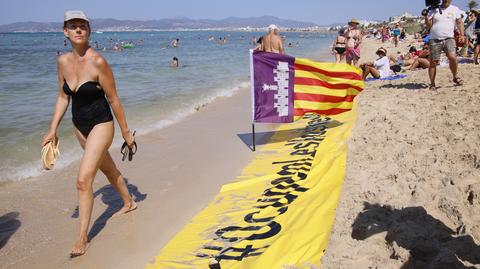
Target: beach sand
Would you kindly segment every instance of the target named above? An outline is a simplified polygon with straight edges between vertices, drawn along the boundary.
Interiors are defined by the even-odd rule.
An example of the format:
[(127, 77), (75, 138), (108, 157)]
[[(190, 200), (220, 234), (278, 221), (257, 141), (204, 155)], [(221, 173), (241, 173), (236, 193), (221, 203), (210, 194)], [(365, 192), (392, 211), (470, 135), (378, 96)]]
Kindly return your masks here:
[[(438, 93), (426, 90), (428, 79), (426, 70), (407, 72), (407, 78), (390, 82), (369, 82), (365, 91), (358, 96), (358, 119), (348, 145), (347, 173), (330, 243), (322, 262), (325, 268), (401, 268), (413, 256), (418, 260), (455, 262), (452, 253), (470, 260), (480, 240), (480, 124), (477, 119), (480, 111), (478, 79), (480, 75), (480, 67), (471, 65), (460, 65), (460, 74), (465, 81), (465, 86), (454, 88), (448, 68), (441, 68), (437, 77)], [(41, 177), (3, 185), (0, 189), (0, 228), (9, 227), (0, 244), (0, 268), (143, 268), (185, 224), (211, 201), (222, 185), (232, 181), (255, 156), (248, 147), (250, 128), (250, 96), (247, 88), (232, 97), (219, 99), (179, 123), (146, 135), (137, 134), (139, 150), (132, 163), (121, 163), (118, 147), (110, 151), (124, 175), (129, 181), (130, 190), (138, 201), (138, 210), (104, 223), (121, 203), (102, 174), (98, 174), (93, 187), (97, 194), (92, 219), (93, 238), (87, 255), (71, 260), (67, 257), (78, 232), (78, 220), (75, 216), (76, 200), (75, 179), (78, 168), (78, 161), (65, 169), (50, 172)], [(268, 138), (275, 125), (257, 125), (257, 140), (260, 144)], [(372, 59), (379, 43), (367, 39), (364, 44), (363, 53), (365, 59)], [(397, 51), (388, 46), (389, 53)]]
[[(407, 78), (393, 81), (378, 81), (367, 83), (364, 91), (357, 97), (359, 102), (357, 120), (348, 147), (346, 176), (329, 245), (322, 262), (324, 268), (463, 268), (470, 264), (476, 264), (476, 268), (480, 268), (480, 87), (480, 66), (462, 63), (459, 67), (459, 75), (465, 82), (464, 86), (455, 87), (448, 67), (439, 68), (436, 83), (439, 88), (437, 92), (428, 91), (429, 80), (427, 70), (406, 71)], [(367, 40), (363, 43), (362, 59), (373, 60), (376, 49), (383, 45), (379, 41)], [(396, 54), (397, 49), (405, 54), (408, 45), (404, 42), (399, 49), (385, 43), (389, 54)]]
[[(0, 189), (0, 230), (9, 229), (0, 237), (8, 239), (0, 241), (0, 268), (142, 268), (153, 259), (167, 242), (195, 215), (208, 204), (219, 191), (221, 186), (232, 181), (255, 155), (249, 148), (251, 127), (250, 94), (249, 89), (243, 89), (232, 97), (219, 99), (178, 123), (146, 135), (137, 134), (138, 151), (132, 162), (121, 162), (121, 155), (118, 148), (112, 148), (110, 152), (123, 174), (129, 181), (129, 189), (138, 201), (138, 210), (112, 220), (108, 218), (123, 204), (101, 173), (97, 174), (94, 184), (94, 190), (97, 194), (92, 217), (92, 239), (87, 255), (70, 260), (68, 254), (76, 239), (78, 232), (78, 220), (75, 213), (77, 204), (75, 184), (78, 161), (65, 169), (50, 172), (41, 177), (3, 185)], [(274, 125), (263, 124), (257, 126), (257, 144), (268, 138)], [(132, 129), (136, 124), (129, 122)]]

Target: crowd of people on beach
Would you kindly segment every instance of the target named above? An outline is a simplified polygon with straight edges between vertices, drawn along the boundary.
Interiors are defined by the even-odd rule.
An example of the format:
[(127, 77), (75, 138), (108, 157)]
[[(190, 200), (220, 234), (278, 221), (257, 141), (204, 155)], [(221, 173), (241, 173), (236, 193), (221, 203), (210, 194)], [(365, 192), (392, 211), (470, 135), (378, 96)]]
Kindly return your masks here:
[[(348, 27), (339, 31), (332, 45), (332, 52), (335, 56), (336, 63), (342, 63), (345, 58), (347, 63), (359, 66), (362, 70), (364, 79), (370, 76), (376, 79), (390, 77), (406, 70), (429, 69), (430, 89), (436, 91), (435, 79), (437, 66), (449, 66), (452, 72), (454, 85), (462, 85), (464, 81), (457, 75), (458, 63), (470, 63), (479, 64), (480, 43), (479, 39), (480, 33), (480, 11), (474, 9), (464, 12), (452, 4), (452, 0), (444, 0), (438, 8), (430, 8), (421, 13), (424, 18), (423, 31), (415, 33), (411, 36), (407, 35), (400, 21), (391, 25), (385, 24), (373, 26), (359, 30), (357, 20), (353, 19), (348, 23)], [(358, 65), (360, 54), (359, 46), (363, 37), (379, 40), (383, 43), (390, 42), (396, 47), (402, 42), (409, 42), (408, 51), (389, 54), (386, 48), (382, 47), (376, 51), (378, 58), (373, 62), (366, 62)]]
[[(72, 120), (74, 124), (76, 137), (84, 151), (77, 179), (80, 228), (80, 235), (71, 252), (72, 256), (84, 255), (88, 247), (87, 233), (89, 228), (93, 202), (93, 194), (92, 183), (98, 170), (102, 171), (117, 191), (125, 204), (115, 215), (123, 214), (135, 209), (136, 205), (129, 193), (123, 177), (108, 152), (113, 140), (114, 128), (113, 119), (116, 118), (125, 142), (122, 147), (123, 159), (131, 160), (136, 151), (135, 133), (129, 129), (123, 108), (116, 90), (113, 73), (107, 61), (94, 49), (101, 49), (97, 41), (92, 48), (89, 43), (91, 30), (88, 18), (82, 11), (66, 11), (63, 30), (66, 39), (71, 43), (72, 51), (58, 56), (58, 95), (50, 127), (42, 142), (43, 147), (51, 143), (58, 146), (57, 129), (72, 98)], [(437, 65), (442, 64), (441, 55), (445, 52), (455, 85), (462, 85), (463, 81), (457, 75), (457, 54), (473, 54), (472, 62), (478, 64), (480, 25), (479, 10), (472, 10), (467, 14), (451, 4), (452, 0), (444, 0), (438, 9), (430, 9), (423, 13), (425, 28), (425, 32), (417, 33), (410, 41), (400, 23), (389, 27), (384, 25), (361, 29), (358, 19), (351, 19), (346, 29), (341, 29), (333, 42), (332, 49), (338, 64), (342, 63), (344, 58), (348, 65), (359, 66), (363, 72), (363, 80), (370, 76), (377, 78), (387, 78), (405, 69), (414, 70), (418, 68), (429, 68), (430, 90), (436, 90), (435, 80)], [(371, 38), (393, 43), (396, 48), (400, 42), (411, 42), (408, 51), (390, 56), (386, 48), (381, 47), (376, 50), (377, 60), (360, 64), (362, 38)], [(284, 39), (279, 33), (279, 28), (273, 24), (268, 27), (268, 32), (257, 40), (254, 36), (250, 42), (257, 45), (255, 50), (273, 53), (285, 54)], [(143, 44), (143, 39), (138, 42), (118, 42), (110, 38), (109, 43), (115, 51)], [(170, 67), (175, 68), (180, 66), (179, 57), (173, 56)], [(180, 38), (174, 38), (169, 44), (173, 48), (180, 47)], [(228, 41), (228, 37), (219, 37), (218, 42), (225, 45)], [(214, 37), (209, 37), (208, 41), (216, 41)]]

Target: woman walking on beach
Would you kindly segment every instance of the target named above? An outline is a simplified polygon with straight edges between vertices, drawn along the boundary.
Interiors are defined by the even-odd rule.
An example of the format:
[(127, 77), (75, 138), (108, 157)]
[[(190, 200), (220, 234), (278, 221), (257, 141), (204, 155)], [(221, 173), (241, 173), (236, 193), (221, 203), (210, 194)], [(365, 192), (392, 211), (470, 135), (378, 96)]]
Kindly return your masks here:
[(81, 161), (76, 183), (79, 209), (80, 233), (79, 238), (70, 253), (72, 257), (83, 255), (88, 247), (88, 239), (87, 235), (90, 222), (93, 204), (93, 192), (92, 183), (99, 168), (122, 198), (124, 205), (114, 216), (126, 213), (135, 209), (136, 205), (129, 193), (123, 177), (117, 168), (108, 151), (113, 139), (114, 133), (113, 117), (110, 109), (110, 105), (121, 129), (123, 138), (130, 149), (135, 143), (133, 135), (128, 128), (122, 105), (117, 94), (113, 74), (109, 65), (105, 59), (93, 49), (89, 47), (89, 39), (91, 31), (88, 18), (82, 11), (66, 11), (64, 22), (64, 34), (72, 46), (72, 51), (57, 57), (58, 75), (58, 95), (49, 131), (43, 138), (42, 146), (52, 141), (56, 143), (58, 139), (56, 133), (58, 127), (72, 97), (72, 120), (75, 127), (75, 134), (84, 151)]
[(334, 42), (332, 46), (332, 53), (335, 55), (336, 61), (337, 64), (342, 62), (345, 55), (346, 49), (346, 40), (344, 36), (345, 32), (344, 29), (341, 29), (338, 33), (337, 37), (336, 37)]
[(360, 58), (360, 45), (362, 41), (362, 36), (361, 31), (357, 28), (359, 24), (359, 20), (353, 19), (347, 24), (349, 25), (347, 30), (345, 34), (346, 42), (346, 58), (347, 64), (357, 66)]

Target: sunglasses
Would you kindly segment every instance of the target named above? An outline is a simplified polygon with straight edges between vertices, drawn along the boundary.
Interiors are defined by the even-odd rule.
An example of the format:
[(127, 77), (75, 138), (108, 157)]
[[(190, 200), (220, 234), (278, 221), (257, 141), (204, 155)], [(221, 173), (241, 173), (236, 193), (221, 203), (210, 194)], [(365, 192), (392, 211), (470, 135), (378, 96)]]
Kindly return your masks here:
[(67, 29), (70, 30), (77, 30), (75, 29), (79, 28), (84, 31), (87, 31), (88, 29), (88, 25), (85, 23), (67, 23), (66, 26)]
[[(131, 149), (126, 142), (124, 142), (121, 148), (122, 160), (123, 161), (125, 161), (128, 157), (128, 161), (132, 161), (133, 157), (133, 156), (137, 151), (137, 145), (135, 141)], [(136, 131), (134, 131), (132, 135), (133, 136), (135, 136)]]

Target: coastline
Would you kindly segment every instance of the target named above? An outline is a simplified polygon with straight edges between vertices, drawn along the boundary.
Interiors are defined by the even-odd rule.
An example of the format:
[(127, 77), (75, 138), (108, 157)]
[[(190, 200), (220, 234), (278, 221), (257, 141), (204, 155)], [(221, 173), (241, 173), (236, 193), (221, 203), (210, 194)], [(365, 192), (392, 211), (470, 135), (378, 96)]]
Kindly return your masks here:
[[(250, 93), (248, 89), (243, 89), (231, 97), (222, 97), (177, 123), (146, 135), (137, 136), (139, 150), (132, 163), (120, 161), (119, 148), (112, 147), (110, 151), (120, 170), (129, 181), (129, 189), (144, 200), (138, 202), (139, 208), (133, 212), (115, 219), (110, 219), (106, 225), (100, 221), (96, 225), (98, 233), (93, 239), (87, 255), (72, 260), (68, 260), (68, 253), (74, 242), (79, 220), (71, 216), (75, 214), (76, 200), (75, 179), (78, 166), (78, 161), (66, 168), (29, 180), (5, 184), (0, 190), (1, 216), (17, 212), (20, 225), (13, 233), (5, 246), (0, 253), (0, 262), (3, 268), (93, 268), (140, 268), (146, 265), (169, 240), (200, 210), (204, 207), (219, 190), (221, 186), (235, 178), (254, 156), (247, 144), (250, 138)], [(116, 198), (103, 175), (98, 173), (94, 183), (94, 191), (101, 192), (95, 199), (92, 221), (92, 225), (100, 218), (108, 217), (119, 201), (108, 201)], [(264, 124), (257, 126), (257, 144), (265, 141), (274, 125)]]
[[(182, 47), (178, 49), (164, 48), (156, 45), (172, 38), (169, 33), (151, 33), (119, 34), (112, 37), (119, 40), (140, 40), (145, 37), (145, 43), (137, 48), (120, 52), (108, 50), (102, 53), (111, 63), (117, 77), (118, 90), (124, 105), (131, 127), (141, 134), (159, 129), (176, 122), (200, 108), (214, 101), (218, 97), (230, 95), (241, 87), (248, 87), (248, 50), (251, 46), (245, 34), (227, 32), (221, 35), (231, 35), (231, 41), (224, 47), (209, 39), (217, 33), (197, 35), (191, 32), (182, 37)], [(54, 58), (55, 48), (60, 46), (62, 51), (68, 51), (68, 47), (64, 48), (62, 36), (53, 34), (49, 35), (19, 34), (18, 38), (12, 36), (2, 39), (2, 45), (12, 42), (14, 51), (9, 59), (21, 57), (21, 43), (37, 43), (34, 53), (40, 60), (30, 68), (41, 70), (40, 66), (46, 66), (46, 73), (32, 78), (21, 76), (22, 72), (14, 72), (14, 61), (4, 65), (2, 69), (6, 71), (4, 78), (9, 76), (10, 81), (4, 80), (9, 90), (2, 92), (2, 132), (0, 143), (5, 145), (1, 168), (0, 185), (5, 181), (20, 181), (27, 178), (41, 176), (42, 172), (38, 158), (38, 138), (43, 136), (51, 117), (51, 106), (56, 97), (56, 91), (51, 89), (56, 85), (53, 76), (56, 70)], [(61, 142), (61, 157), (55, 167), (62, 168), (81, 158), (81, 153), (70, 150), (78, 145), (71, 129), (70, 110), (68, 111), (59, 130)], [(292, 48), (287, 48), (291, 55), (306, 57), (310, 56), (310, 51), (316, 51), (324, 46), (326, 39), (329, 44), (330, 38), (319, 34), (287, 34), (287, 40), (297, 44)], [(11, 80), (34, 84), (45, 98), (38, 98), (19, 83), (9, 86)], [(176, 55), (181, 58), (185, 68), (175, 70), (169, 67), (171, 55)], [(107, 46), (104, 40), (113, 36), (107, 33), (106, 35), (96, 35), (94, 39), (99, 41), (100, 47)], [(23, 106), (24, 102), (31, 103), (38, 112), (28, 118), (31, 107)], [(199, 53), (188, 52), (191, 46), (199, 47)], [(209, 59), (220, 64), (209, 64)], [(8, 103), (6, 97), (13, 95)], [(117, 139), (118, 146), (124, 142)]]
[[(174, 236), (202, 209), (210, 202), (224, 184), (231, 182), (256, 155), (250, 151), (251, 132), (250, 89), (242, 88), (229, 96), (215, 98), (212, 102), (173, 124), (137, 137), (139, 150), (131, 163), (120, 161), (121, 157), (118, 146), (112, 146), (110, 152), (120, 170), (128, 180), (129, 189), (138, 201), (138, 210), (115, 219), (108, 219), (121, 203), (102, 174), (98, 173), (94, 183), (95, 200), (92, 218), (93, 236), (87, 255), (70, 260), (67, 255), (76, 239), (78, 224), (76, 216), (76, 197), (75, 180), (79, 163), (75, 161), (63, 169), (58, 169), (24, 181), (3, 183), (0, 189), (0, 202), (2, 206), (0, 213), (3, 223), (16, 223), (14, 229), (7, 231), (6, 245), (0, 251), (0, 268), (141, 268), (150, 262), (168, 241)], [(272, 134), (275, 124), (257, 124), (256, 129), (257, 146), (261, 147)], [(320, 48), (311, 59), (319, 60), (323, 54)], [(118, 133), (115, 141), (119, 140)], [(81, 151), (78, 145), (76, 150)]]

